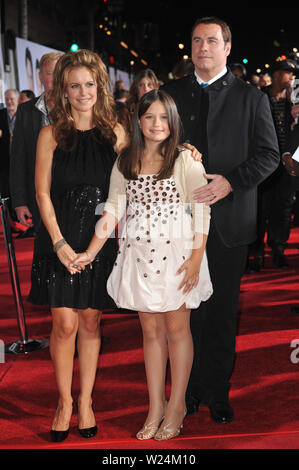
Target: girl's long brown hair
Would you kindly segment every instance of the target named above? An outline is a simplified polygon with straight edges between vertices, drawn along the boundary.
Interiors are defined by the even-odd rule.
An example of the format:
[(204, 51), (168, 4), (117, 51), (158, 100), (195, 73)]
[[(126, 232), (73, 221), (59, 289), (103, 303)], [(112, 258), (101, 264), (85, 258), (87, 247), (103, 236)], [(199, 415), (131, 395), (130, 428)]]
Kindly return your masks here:
[(112, 95), (109, 91), (109, 77), (107, 73), (105, 65), (97, 54), (91, 51), (83, 49), (75, 52), (69, 52), (63, 55), (58, 61), (55, 68), (53, 86), (50, 99), (54, 105), (50, 114), (52, 120), (54, 137), (59, 147), (66, 149), (75, 144), (76, 135), (74, 120), (71, 113), (71, 107), (68, 101), (65, 97), (68, 77), (70, 71), (77, 67), (86, 67), (91, 73), (97, 85), (97, 101), (93, 109), (93, 125), (101, 130), (102, 135), (114, 145), (116, 141), (116, 136), (113, 130), (117, 122), (117, 115), (115, 109), (115, 103)]
[(168, 119), (170, 134), (167, 139), (160, 144), (160, 153), (163, 158), (163, 164), (161, 169), (157, 176), (158, 180), (168, 178), (172, 175), (175, 162), (180, 152), (178, 147), (180, 134), (180, 118), (174, 100), (168, 94), (161, 90), (152, 90), (141, 97), (137, 105), (132, 122), (133, 126), (131, 140), (129, 146), (123, 150), (118, 161), (118, 168), (127, 180), (137, 179), (141, 168), (141, 160), (145, 145), (144, 137), (139, 126), (139, 120), (145, 113), (153, 102), (159, 101), (164, 105)]

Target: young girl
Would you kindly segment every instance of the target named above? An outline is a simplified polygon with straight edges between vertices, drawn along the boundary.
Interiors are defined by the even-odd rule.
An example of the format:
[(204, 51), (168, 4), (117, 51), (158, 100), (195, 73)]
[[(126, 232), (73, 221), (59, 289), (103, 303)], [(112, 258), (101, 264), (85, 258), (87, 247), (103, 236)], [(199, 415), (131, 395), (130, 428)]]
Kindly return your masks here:
[[(112, 232), (115, 226), (127, 210), (127, 218), (120, 240), (118, 256), (107, 284), (107, 291), (119, 307), (138, 310), (143, 333), (145, 365), (149, 395), (149, 412), (143, 428), (135, 436), (141, 440), (147, 439), (166, 440), (179, 435), (185, 413), (185, 394), (193, 359), (193, 343), (189, 327), (190, 309), (195, 308), (212, 294), (212, 290), (205, 252), (205, 245), (209, 227), (210, 211), (208, 206), (191, 202), (194, 189), (206, 183), (203, 165), (192, 158), (190, 150), (178, 148), (179, 130), (179, 118), (175, 104), (171, 97), (161, 90), (152, 90), (140, 99), (133, 120), (133, 133), (130, 145), (119, 157), (112, 170), (108, 200), (87, 251), (77, 256), (69, 268), (76, 269), (91, 262)], [(165, 379), (168, 354), (170, 361), (172, 387), (169, 402), (165, 403)]]

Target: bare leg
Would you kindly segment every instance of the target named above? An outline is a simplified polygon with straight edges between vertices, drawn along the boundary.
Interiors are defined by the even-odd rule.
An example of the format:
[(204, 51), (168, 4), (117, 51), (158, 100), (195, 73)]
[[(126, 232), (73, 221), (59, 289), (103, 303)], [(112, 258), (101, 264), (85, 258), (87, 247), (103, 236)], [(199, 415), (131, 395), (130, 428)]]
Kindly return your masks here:
[(75, 344), (76, 335), (78, 327), (78, 315), (75, 310), (68, 308), (56, 308), (52, 309), (53, 324), (50, 339), (50, 353), (54, 368), (57, 386), (59, 393), (59, 402), (55, 417), (53, 422), (52, 429), (58, 431), (62, 431), (68, 429), (72, 411), (72, 398), (71, 393)]
[(165, 383), (166, 365), (168, 357), (164, 314), (155, 313), (155, 314), (139, 312), (139, 316), (143, 334), (143, 340), (144, 358), (147, 381), (149, 397), (149, 412), (146, 420), (146, 424), (161, 418), (164, 414), (165, 400)]
[(96, 425), (94, 415), (92, 409), (92, 393), (94, 385), (97, 368), (101, 342), (100, 327), (101, 312), (94, 309), (88, 309), (84, 310), (79, 310), (79, 320), (77, 346), (79, 363), (80, 385), (80, 395), (78, 400), (79, 414), (79, 429), (94, 427)]
[(190, 310), (185, 309), (183, 305), (179, 310), (165, 313), (165, 320), (167, 333), (168, 345), (171, 373), (171, 393), (164, 420), (162, 426), (168, 426), (174, 428), (178, 428), (182, 422), (185, 414), (185, 394), (191, 370), (193, 358), (193, 345), (192, 336), (190, 330)]

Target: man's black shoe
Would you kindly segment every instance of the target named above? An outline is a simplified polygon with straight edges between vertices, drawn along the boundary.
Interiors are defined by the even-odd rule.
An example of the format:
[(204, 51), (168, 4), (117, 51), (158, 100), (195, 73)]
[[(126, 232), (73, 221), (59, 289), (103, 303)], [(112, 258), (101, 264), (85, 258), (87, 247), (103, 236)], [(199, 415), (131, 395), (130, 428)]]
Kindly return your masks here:
[(296, 307), (291, 307), (291, 310), (290, 311), (292, 315), (299, 315), (299, 306), (294, 306)]
[(273, 264), (278, 268), (284, 268), (284, 269), (289, 267), (289, 265), (285, 256), (283, 253), (277, 252), (279, 253), (273, 253)]
[(187, 395), (189, 396), (186, 396), (186, 406), (187, 412), (186, 416), (190, 416), (198, 412), (200, 401), (199, 399), (191, 395)]
[(251, 269), (255, 272), (259, 272), (264, 266), (264, 256), (260, 255), (256, 255), (255, 257), (254, 255), (253, 261), (251, 267)]
[(224, 402), (215, 402), (209, 405), (210, 413), (212, 420), (219, 424), (225, 424), (230, 422), (234, 419), (234, 415), (233, 411), (231, 407), (228, 403)]

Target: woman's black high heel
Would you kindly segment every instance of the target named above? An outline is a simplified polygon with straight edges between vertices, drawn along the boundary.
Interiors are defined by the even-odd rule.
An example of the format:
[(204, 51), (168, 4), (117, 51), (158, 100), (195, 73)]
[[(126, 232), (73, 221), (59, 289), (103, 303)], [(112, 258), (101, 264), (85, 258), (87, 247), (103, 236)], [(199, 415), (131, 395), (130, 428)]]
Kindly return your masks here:
[(61, 442), (65, 440), (68, 436), (69, 432), (69, 427), (68, 429), (64, 431), (60, 431), (52, 430), (50, 432), (52, 441), (55, 442)]
[(79, 427), (78, 430), (81, 436), (85, 438), (90, 438), (94, 437), (97, 433), (98, 429), (97, 426), (95, 426), (93, 427), (80, 429)]
[[(90, 438), (94, 437), (97, 434), (98, 428), (96, 424), (95, 426), (87, 428), (82, 428), (81, 430), (78, 426), (78, 430), (81, 436), (85, 438)], [(79, 409), (78, 400), (77, 402), (77, 407), (78, 413), (79, 415)]]
[[(54, 442), (61, 442), (65, 440), (68, 436), (70, 428), (70, 427), (66, 430), (55, 430), (51, 429), (50, 433), (51, 437), (51, 440)], [(73, 405), (72, 403), (72, 407), (73, 409)], [(72, 411), (73, 413), (73, 410)]]

